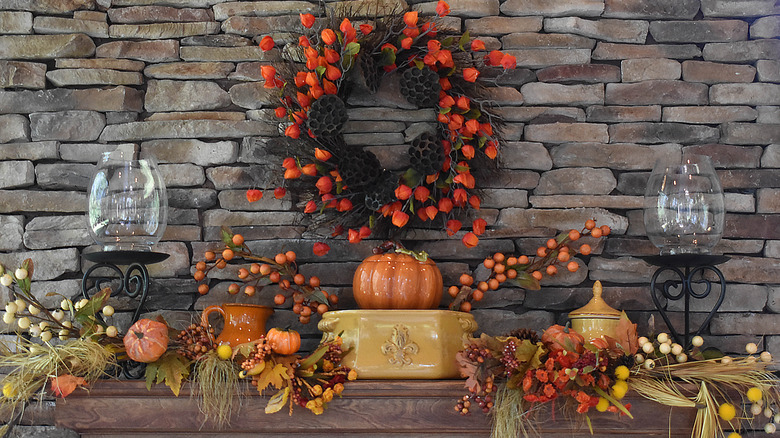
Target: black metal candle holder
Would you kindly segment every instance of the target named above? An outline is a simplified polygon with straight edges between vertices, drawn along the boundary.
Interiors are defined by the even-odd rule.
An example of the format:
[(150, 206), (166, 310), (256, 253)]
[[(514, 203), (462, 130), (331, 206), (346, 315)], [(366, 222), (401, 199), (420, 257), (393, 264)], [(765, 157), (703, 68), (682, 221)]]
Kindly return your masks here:
[[(693, 336), (700, 335), (709, 324), (724, 300), (726, 292), (726, 284), (723, 273), (715, 266), (729, 260), (729, 256), (700, 254), (682, 254), (680, 255), (667, 255), (648, 257), (647, 259), (652, 265), (660, 266), (653, 275), (650, 285), (652, 298), (657, 309), (669, 329), (674, 341), (682, 345), (686, 348), (690, 348), (690, 341)], [(692, 333), (690, 326), (690, 305), (691, 299), (703, 299), (710, 295), (713, 283), (704, 276), (707, 271), (714, 273), (718, 277), (720, 284), (720, 292), (717, 302), (697, 330)], [(684, 300), (684, 337), (675, 329), (661, 303), (659, 294), (669, 300)], [(666, 280), (659, 284), (658, 280), (661, 274), (668, 271), (673, 272), (678, 278)], [(704, 284), (704, 289), (700, 291), (693, 290), (694, 284)], [(701, 272), (701, 279), (693, 279)]]
[[(119, 287), (112, 289), (111, 296), (117, 296), (123, 293), (132, 298), (141, 297), (130, 324), (135, 323), (139, 318), (148, 296), (149, 286), (149, 275), (146, 265), (160, 262), (168, 258), (169, 254), (157, 252), (141, 251), (101, 251), (92, 253), (83, 254), (84, 258), (96, 264), (86, 271), (82, 279), (81, 290), (83, 297), (89, 299), (91, 290), (95, 293), (101, 290), (103, 285), (115, 282), (117, 277), (99, 276), (92, 277), (92, 273), (101, 268), (107, 268), (119, 275)], [(143, 377), (145, 366), (131, 360), (122, 361), (122, 371), (126, 378), (137, 379)], [(127, 266), (124, 272), (119, 266)], [(95, 281), (90, 288), (90, 280)]]
[[(113, 282), (115, 278), (101, 276), (91, 277), (95, 271), (101, 268), (107, 268), (118, 274), (120, 285), (112, 291), (111, 296), (117, 296), (124, 293), (131, 298), (140, 297), (140, 301), (134, 315), (131, 323), (135, 323), (138, 319), (148, 296), (149, 284), (149, 276), (146, 265), (160, 262), (168, 258), (169, 254), (145, 251), (102, 251), (91, 253), (83, 254), (84, 258), (96, 263), (86, 271), (82, 279), (81, 290), (84, 298), (90, 299), (89, 290), (94, 288), (95, 292), (101, 291), (102, 285)], [(120, 265), (128, 266), (124, 272), (120, 269)], [(93, 287), (88, 287), (91, 279), (95, 281)]]

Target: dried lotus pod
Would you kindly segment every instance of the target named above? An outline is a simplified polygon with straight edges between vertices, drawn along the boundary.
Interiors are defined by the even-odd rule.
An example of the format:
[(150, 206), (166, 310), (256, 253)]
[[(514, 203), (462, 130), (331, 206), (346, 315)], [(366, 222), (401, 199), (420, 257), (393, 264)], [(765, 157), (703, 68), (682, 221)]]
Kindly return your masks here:
[(382, 169), (379, 161), (374, 153), (359, 148), (356, 152), (351, 152), (343, 158), (341, 160), (338, 167), (339, 173), (347, 186), (354, 188), (364, 187), (373, 184), (382, 173)]
[(341, 98), (336, 95), (328, 94), (321, 97), (313, 102), (308, 113), (308, 127), (316, 137), (329, 137), (337, 135), (343, 130), (344, 125), (348, 119), (347, 110), (345, 105)]
[(429, 132), (425, 132), (413, 140), (408, 152), (412, 167), (423, 175), (430, 175), (439, 172), (444, 164), (445, 158), (444, 150), (441, 145), (441, 140), (434, 134)]
[(422, 69), (411, 67), (405, 70), (402, 75), (400, 81), (400, 90), (409, 102), (420, 107), (432, 107), (438, 102), (439, 98), (440, 86), (438, 73), (426, 67)]
[(372, 211), (377, 211), (381, 209), (381, 207), (396, 200), (395, 191), (398, 185), (398, 175), (386, 170), (377, 178), (377, 180), (373, 187), (367, 193), (365, 197), (365, 206)]
[(380, 75), (375, 60), (370, 54), (361, 52), (361, 54), (358, 58), (358, 64), (363, 74), (362, 75), (366, 86), (371, 93), (375, 93), (379, 86)]

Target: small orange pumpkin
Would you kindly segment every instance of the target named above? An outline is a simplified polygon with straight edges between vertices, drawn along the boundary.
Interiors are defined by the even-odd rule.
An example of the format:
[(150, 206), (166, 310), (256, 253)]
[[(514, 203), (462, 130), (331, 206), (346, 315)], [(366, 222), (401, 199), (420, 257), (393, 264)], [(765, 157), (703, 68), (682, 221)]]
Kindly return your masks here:
[(277, 328), (272, 328), (266, 333), (266, 338), (272, 350), (276, 353), (284, 355), (290, 355), (295, 353), (300, 349), (301, 343), (301, 336), (297, 331), (291, 330), (284, 330)]
[(169, 340), (168, 329), (166, 324), (148, 319), (141, 319), (132, 325), (123, 339), (126, 352), (129, 358), (137, 362), (149, 363), (157, 360), (166, 352)]
[(546, 330), (542, 336), (542, 341), (547, 344), (552, 352), (557, 352), (565, 350), (571, 352), (581, 353), (583, 351), (584, 337), (572, 329), (559, 325), (553, 325)]
[(353, 295), (359, 307), (363, 309), (434, 309), (439, 306), (443, 292), (443, 282), (441, 274), (435, 263), (424, 254), (414, 256), (406, 252), (400, 252), (372, 255), (365, 259), (358, 267), (353, 278)]

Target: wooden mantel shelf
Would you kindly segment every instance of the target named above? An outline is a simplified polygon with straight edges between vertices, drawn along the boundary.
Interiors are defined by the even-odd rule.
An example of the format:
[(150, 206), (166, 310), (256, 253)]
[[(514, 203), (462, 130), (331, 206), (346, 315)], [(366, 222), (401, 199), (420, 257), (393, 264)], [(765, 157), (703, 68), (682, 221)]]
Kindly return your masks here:
[[(387, 381), (358, 381), (347, 384), (342, 398), (335, 398), (324, 413), (318, 416), (302, 408), (297, 408), (291, 417), (286, 410), (268, 416), (263, 410), (268, 398), (255, 395), (246, 396), (227, 430), (219, 430), (209, 423), (203, 424), (195, 399), (191, 397), (189, 385), (184, 387), (179, 397), (175, 397), (166, 386), (156, 385), (149, 392), (142, 381), (101, 381), (88, 391), (76, 391), (66, 399), (57, 399), (55, 414), (56, 425), (76, 430), (84, 437), (127, 437), (152, 436), (187, 437), (203, 436), (258, 437), (303, 436), (312, 438), (337, 437), (490, 437), (490, 419), (481, 413), (463, 416), (454, 411), (454, 404), (465, 392), (463, 381), (391, 380)], [(560, 414), (553, 420), (547, 412), (539, 416), (538, 427), (542, 437), (571, 437), (576, 438), (614, 436), (649, 437), (690, 437), (695, 410), (678, 408), (674, 410), (630, 394), (624, 401), (631, 403), (634, 420), (612, 414), (592, 413), (594, 435), (590, 435), (586, 426)]]

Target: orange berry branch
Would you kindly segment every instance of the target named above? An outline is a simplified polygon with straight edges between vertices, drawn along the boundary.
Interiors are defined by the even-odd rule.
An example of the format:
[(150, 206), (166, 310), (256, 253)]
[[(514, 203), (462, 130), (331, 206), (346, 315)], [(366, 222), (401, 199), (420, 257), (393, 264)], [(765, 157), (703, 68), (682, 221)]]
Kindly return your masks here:
[[(338, 305), (338, 297), (334, 294), (330, 294), (320, 287), (320, 279), (316, 276), (306, 277), (298, 271), (297, 256), (294, 251), (280, 252), (272, 258), (254, 255), (246, 245), (242, 234), (234, 234), (226, 227), (222, 228), (222, 238), (224, 246), (218, 257), (217, 252), (209, 250), (204, 253), (205, 261), (196, 262), (193, 278), (200, 283), (207, 279), (207, 274), (213, 269), (225, 269), (232, 260), (241, 259), (252, 262), (248, 268), (240, 267), (237, 275), (243, 284), (233, 283), (228, 287), (228, 293), (235, 295), (242, 291), (248, 296), (253, 296), (267, 285), (276, 284), (281, 291), (274, 296), (274, 303), (279, 306), (284, 305), (291, 298), (293, 302), (292, 310), (299, 316), (299, 321), (303, 324), (309, 323), (313, 313), (322, 314)], [(207, 281), (198, 285), (198, 291), (202, 296), (210, 291)]]
[(610, 235), (611, 229), (606, 225), (597, 228), (595, 220), (590, 219), (585, 222), (583, 229), (579, 231), (574, 229), (551, 238), (544, 245), (537, 248), (535, 256), (522, 255), (518, 257), (497, 253), (483, 261), (483, 266), (491, 271), (487, 279), (475, 283), (474, 277), (466, 272), (459, 277), (460, 286), (455, 285), (448, 287), (448, 292), (453, 299), (449, 306), (450, 310), (460, 310), (468, 313), (472, 307), (472, 301), (479, 301), (483, 299), (485, 292), (498, 289), (502, 283), (508, 282), (515, 286), (530, 290), (540, 290), (539, 282), (543, 279), (544, 275), (553, 276), (559, 272), (559, 266), (575, 273), (579, 268), (579, 264), (570, 258), (577, 254), (589, 255), (593, 248), (588, 244), (582, 244), (575, 248), (575, 244), (582, 236), (589, 235), (594, 238)]

